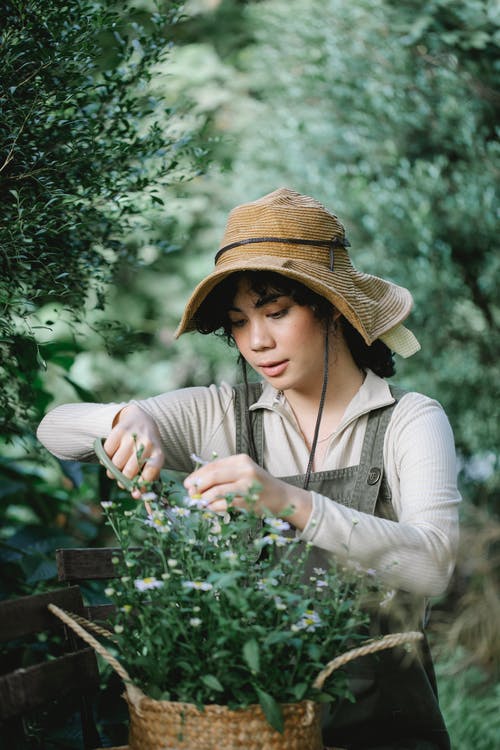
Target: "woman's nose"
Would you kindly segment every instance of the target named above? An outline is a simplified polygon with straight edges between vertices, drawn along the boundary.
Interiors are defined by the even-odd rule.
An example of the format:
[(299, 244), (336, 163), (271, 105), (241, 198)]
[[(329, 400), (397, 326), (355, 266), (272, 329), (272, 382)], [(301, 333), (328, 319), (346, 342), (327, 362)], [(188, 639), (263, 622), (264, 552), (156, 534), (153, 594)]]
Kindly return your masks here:
[(265, 321), (257, 320), (259, 321), (253, 321), (250, 326), (250, 345), (253, 351), (258, 351), (272, 347), (274, 342), (272, 337), (266, 325)]

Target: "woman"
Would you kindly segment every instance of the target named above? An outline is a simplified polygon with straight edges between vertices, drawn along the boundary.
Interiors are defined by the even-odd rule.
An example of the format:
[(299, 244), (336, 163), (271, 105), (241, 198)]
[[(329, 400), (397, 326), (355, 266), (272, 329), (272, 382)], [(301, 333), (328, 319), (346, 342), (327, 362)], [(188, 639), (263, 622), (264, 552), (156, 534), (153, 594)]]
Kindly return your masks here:
[[(313, 199), (283, 188), (231, 211), (213, 272), (200, 282), (188, 301), (177, 335), (196, 329), (202, 332), (223, 331), (236, 345), (243, 361), (256, 371), (263, 383), (248, 383), (244, 364), (244, 386), (233, 388), (225, 385), (184, 389), (128, 404), (78, 404), (59, 407), (45, 417), (37, 434), (44, 445), (61, 459), (92, 460), (92, 440), (105, 434), (105, 451), (125, 474), (148, 482), (157, 478), (162, 465), (189, 472), (184, 484), (189, 492), (201, 495), (210, 510), (223, 512), (229, 492), (239, 506), (248, 487), (257, 481), (261, 486), (260, 505), (292, 523), (301, 539), (312, 542), (315, 555), (376, 570), (388, 586), (423, 616), (426, 597), (443, 593), (453, 569), (457, 540), (457, 493), (453, 437), (444, 412), (436, 402), (420, 394), (402, 392), (382, 379), (394, 373), (392, 351), (406, 357), (418, 350), (418, 341), (402, 323), (411, 310), (412, 299), (408, 290), (355, 269), (349, 259), (344, 229), (337, 217)], [(437, 703), (432, 667), (426, 650), (412, 662), (393, 652), (353, 667), (350, 677), (356, 703), (342, 703), (325, 723), (324, 738), (348, 748), (449, 748), (449, 741)], [(195, 452), (209, 462), (193, 471), (190, 456)], [(137, 463), (136, 444), (144, 445), (143, 462)], [(381, 631), (394, 626), (380, 620)]]

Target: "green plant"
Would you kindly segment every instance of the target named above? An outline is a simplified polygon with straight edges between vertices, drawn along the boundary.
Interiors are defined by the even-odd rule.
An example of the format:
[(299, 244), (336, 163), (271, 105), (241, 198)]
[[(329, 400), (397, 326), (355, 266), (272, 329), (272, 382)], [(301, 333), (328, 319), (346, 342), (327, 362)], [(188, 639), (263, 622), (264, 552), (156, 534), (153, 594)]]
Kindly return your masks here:
[[(88, 311), (104, 309), (108, 287), (119, 268), (140, 264), (140, 249), (133, 232), (149, 230), (148, 210), (164, 211), (163, 200), (158, 194), (159, 187), (182, 181), (196, 169), (196, 151), (190, 147), (190, 136), (177, 113), (162, 100), (161, 87), (153, 92), (149, 86), (154, 68), (164, 63), (170, 47), (172, 29), (180, 15), (180, 2), (153, 2), (138, 8), (124, 3), (114, 7), (102, 0), (51, 1), (3, 2), (0, 48), (2, 83), (0, 90), (0, 198), (2, 217), (0, 224), (0, 303), (3, 311), (0, 326), (0, 422), (5, 433), (19, 434), (41, 414), (49, 399), (41, 376), (53, 352), (43, 345), (55, 323), (61, 318), (76, 326), (86, 318), (87, 324), (98, 325)], [(117, 325), (105, 320), (99, 323), (101, 332), (116, 343)], [(170, 245), (165, 236), (157, 250), (168, 253)]]
[(491, 750), (497, 747), (500, 734), (500, 715), (498, 709), (500, 698), (500, 682), (486, 671), (475, 665), (470, 665), (470, 655), (464, 648), (456, 648), (451, 652), (445, 645), (441, 650), (440, 657), (436, 664), (436, 668), (439, 685), (440, 704), (447, 724), (452, 742), (452, 747), (458, 750)]
[(103, 532), (108, 533), (102, 522), (102, 515), (95, 504), (99, 475), (96, 467), (85, 467), (67, 462), (63, 465), (64, 476), (58, 469), (61, 480), (57, 486), (54, 479), (58, 470), (55, 460), (53, 468), (40, 467), (38, 455), (33, 445), (20, 447), (16, 444), (11, 446), (0, 459), (0, 561), (2, 572), (0, 580), (0, 599), (33, 593), (55, 585), (57, 578), (55, 552), (58, 548), (83, 546), (104, 543)]
[(251, 510), (258, 497), (258, 487), (251, 488), (245, 499), (248, 511), (230, 509), (224, 516), (206, 510), (202, 501), (167, 487), (159, 493), (145, 492), (142, 504), (127, 498), (102, 503), (123, 554), (114, 558), (119, 576), (105, 592), (118, 607), (114, 625), (119, 656), (135, 683), (153, 698), (202, 704), (217, 703), (238, 709), (259, 702), (270, 723), (280, 731), (283, 727), (280, 704), (304, 700), (329, 701), (348, 695), (345, 680), (337, 675), (321, 690), (313, 688), (314, 679), (329, 661), (363, 638), (362, 629), (369, 617), (362, 604), (366, 594), (378, 591), (373, 577), (334, 568), (311, 568), (308, 562), (311, 547), (298, 542), (284, 519), (269, 516), (263, 519)]

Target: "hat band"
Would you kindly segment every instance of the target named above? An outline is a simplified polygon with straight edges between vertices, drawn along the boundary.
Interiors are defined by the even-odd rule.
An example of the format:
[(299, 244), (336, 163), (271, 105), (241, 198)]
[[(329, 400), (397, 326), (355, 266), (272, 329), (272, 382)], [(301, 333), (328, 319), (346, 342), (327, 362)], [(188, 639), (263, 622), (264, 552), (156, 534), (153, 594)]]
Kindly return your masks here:
[(267, 237), (259, 237), (255, 238), (249, 238), (234, 242), (223, 247), (218, 251), (215, 257), (215, 265), (223, 253), (236, 247), (249, 244), (264, 243), (262, 242), (287, 244), (306, 245), (320, 247), (326, 247), (330, 249), (330, 270), (334, 271), (334, 248), (339, 247), (349, 247), (351, 243), (345, 238), (339, 238), (335, 237), (330, 240), (315, 240), (295, 238)]

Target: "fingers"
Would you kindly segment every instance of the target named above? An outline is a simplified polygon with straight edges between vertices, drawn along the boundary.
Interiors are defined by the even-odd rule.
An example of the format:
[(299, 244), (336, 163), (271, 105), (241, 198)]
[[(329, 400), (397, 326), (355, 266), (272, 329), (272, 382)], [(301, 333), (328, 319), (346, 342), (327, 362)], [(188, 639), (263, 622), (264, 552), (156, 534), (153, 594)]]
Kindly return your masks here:
[[(131, 405), (122, 410), (118, 416), (117, 421), (103, 445), (104, 449), (116, 467), (129, 479), (138, 478), (141, 483), (149, 483), (158, 479), (165, 458), (157, 426), (152, 418), (135, 405)], [(140, 496), (140, 492), (134, 492), (133, 497)], [(107, 472), (109, 478), (114, 478), (111, 473)]]
[[(110, 439), (106, 440), (103, 447), (111, 459), (113, 463), (127, 478), (132, 479), (140, 472), (143, 463), (142, 459), (140, 466), (138, 456), (138, 449), (140, 446), (130, 435), (126, 434), (116, 436), (110, 435)], [(141, 446), (141, 458), (147, 459), (148, 450), (149, 446)], [(107, 475), (113, 478), (108, 470)]]
[(260, 468), (246, 455), (239, 455), (216, 460), (201, 467), (186, 478), (184, 485), (191, 495), (200, 495), (205, 502), (207, 509), (217, 511), (226, 511), (228, 504), (225, 497), (233, 496), (232, 505), (244, 506), (244, 498), (248, 493), (252, 485), (256, 483), (259, 479)]
[(158, 477), (163, 464), (162, 457), (157, 455), (156, 458), (148, 456), (142, 458), (138, 461), (136, 453), (133, 453), (128, 459), (122, 470), (123, 474), (130, 479), (138, 478), (141, 482), (146, 483), (155, 481)]
[(204, 485), (210, 486), (211, 484), (229, 481), (239, 478), (247, 478), (251, 480), (255, 479), (260, 468), (247, 454), (242, 454), (216, 459), (200, 467), (189, 475), (185, 481), (185, 485), (196, 485), (200, 487)]
[[(226, 510), (229, 504), (236, 506), (243, 506), (245, 497), (248, 493), (249, 487), (242, 482), (230, 483), (217, 485), (206, 491), (201, 493), (202, 499), (207, 509), (212, 510)], [(217, 508), (213, 507), (217, 503)]]
[(164, 455), (162, 451), (154, 450), (151, 454), (147, 456), (141, 464), (141, 477), (144, 482), (154, 482), (160, 475), (161, 468), (163, 467), (164, 461)]
[(148, 449), (151, 446), (145, 446), (136, 442), (129, 435), (125, 436), (112, 457), (113, 463), (130, 479), (139, 472), (140, 468), (138, 457), (138, 451), (141, 450), (141, 466), (142, 464), (142, 459), (147, 459)]
[[(233, 493), (226, 493), (232, 497), (229, 503), (225, 496), (223, 497), (217, 497), (207, 503), (206, 510), (222, 513), (227, 511), (229, 507), (243, 508), (247, 507), (245, 499), (245, 493), (238, 495), (233, 495)], [(257, 507), (253, 507), (253, 511), (257, 511)]]
[(104, 449), (107, 454), (112, 458), (118, 449), (122, 438), (121, 430), (112, 429), (110, 433), (103, 444)]
[(207, 505), (207, 510), (214, 512), (219, 512), (221, 513), (227, 511), (228, 505), (227, 501), (224, 499), (215, 500)]

